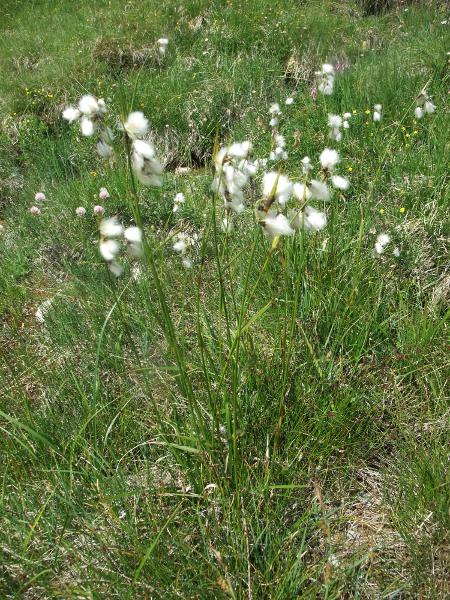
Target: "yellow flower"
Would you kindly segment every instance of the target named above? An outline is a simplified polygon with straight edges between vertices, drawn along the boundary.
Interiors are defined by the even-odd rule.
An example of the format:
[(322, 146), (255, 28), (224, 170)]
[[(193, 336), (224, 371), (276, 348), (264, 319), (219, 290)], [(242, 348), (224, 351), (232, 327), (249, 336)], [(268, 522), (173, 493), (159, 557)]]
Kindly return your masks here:
[(413, 132), (414, 135), (417, 135), (418, 133), (417, 129), (416, 131), (415, 129)]
[(402, 215), (405, 211), (406, 210), (405, 207), (401, 207), (399, 210), (399, 211)]
[(352, 111), (353, 114), (356, 114), (357, 112), (354, 108)]
[(382, 208), (379, 210), (380, 214), (384, 214), (385, 210), (386, 209)]
[(352, 172), (353, 170), (354, 169), (350, 166), (350, 168), (349, 166), (347, 170), (349, 171), (347, 172)]
[(406, 133), (406, 137), (409, 138), (410, 136), (410, 134), (408, 133)]
[(366, 111), (365, 109), (365, 114), (368, 114), (366, 115), (370, 114), (371, 111), (368, 109)]
[(403, 125), (401, 128), (402, 131), (406, 131), (406, 129)]
[(91, 174), (94, 178), (97, 174), (97, 172), (96, 171), (91, 171), (90, 175)]

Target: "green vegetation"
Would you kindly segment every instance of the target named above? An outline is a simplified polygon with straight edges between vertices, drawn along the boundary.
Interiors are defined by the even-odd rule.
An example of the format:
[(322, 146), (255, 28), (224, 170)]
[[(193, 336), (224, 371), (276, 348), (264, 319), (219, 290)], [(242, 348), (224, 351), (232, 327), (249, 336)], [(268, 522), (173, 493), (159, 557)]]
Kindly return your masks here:
[[(444, 2), (393, 3), (383, 13), (352, 0), (141, 1), (2, 0), (0, 71), (0, 429), (0, 598), (294, 599), (299, 598), (444, 598), (450, 591), (448, 572), (449, 515), (448, 426), (448, 119), (445, 111), (448, 86), (448, 16)], [(255, 157), (268, 157), (272, 144), (268, 110), (272, 101), (281, 104), (280, 130), (286, 139), (289, 156), (283, 172), (295, 181), (301, 180), (301, 159), (307, 154), (316, 165), (324, 147), (333, 143), (341, 155), (340, 173), (350, 178), (349, 190), (315, 206), (328, 212), (327, 228), (283, 238), (273, 251), (251, 209), (236, 217), (232, 233), (222, 233), (223, 202), (211, 193), (214, 145), (250, 139)], [(63, 109), (85, 93), (106, 99), (109, 123), (130, 110), (142, 110), (149, 119), (152, 141), (165, 167), (163, 187), (133, 187), (123, 147), (112, 165), (96, 156), (93, 141), (60, 117)], [(127, 226), (142, 215), (148, 247), (141, 261), (124, 260), (124, 274), (115, 279), (98, 253), (98, 203)], [(332, 96), (311, 97), (314, 74), (325, 61), (343, 64)], [(191, 269), (185, 269), (171, 246), (178, 231), (201, 234)], [(353, 113), (340, 144), (328, 140), (327, 114)], [(414, 119), (415, 98), (425, 86), (437, 109), (434, 114)], [(387, 231), (393, 240), (384, 254), (374, 255), (376, 236)], [(47, 196), (37, 217), (28, 212), (39, 190)], [(248, 190), (249, 205), (260, 199), (260, 175)], [(156, 40), (165, 35), (170, 40), (165, 57), (158, 54)], [(173, 213), (173, 198), (182, 191), (187, 201)], [(382, 103), (382, 121), (373, 123), (372, 110)], [(111, 198), (99, 201), (99, 187), (107, 187)], [(83, 218), (74, 213), (80, 205), (88, 211)]]

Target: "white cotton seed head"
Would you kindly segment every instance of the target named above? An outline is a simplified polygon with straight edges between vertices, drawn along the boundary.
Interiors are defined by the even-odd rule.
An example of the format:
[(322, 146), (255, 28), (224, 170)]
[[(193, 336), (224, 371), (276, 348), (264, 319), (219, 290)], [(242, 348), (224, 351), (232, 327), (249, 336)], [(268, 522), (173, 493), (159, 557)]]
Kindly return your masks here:
[(135, 140), (133, 143), (133, 148), (134, 152), (140, 155), (144, 158), (149, 160), (155, 157), (155, 151), (153, 146), (148, 142), (140, 140)]
[(385, 246), (389, 243), (391, 239), (389, 234), (385, 233), (382, 233), (377, 236), (376, 241), (378, 243), (382, 246), (384, 247)]
[(245, 141), (243, 142), (237, 142), (232, 144), (228, 149), (227, 154), (231, 157), (238, 159), (245, 159), (249, 155), (252, 146), (250, 141)]
[(81, 131), (83, 135), (88, 137), (93, 135), (94, 133), (95, 128), (94, 123), (91, 119), (86, 116), (83, 116), (80, 121)]
[(332, 171), (337, 164), (338, 164), (340, 160), (339, 155), (337, 151), (333, 149), (325, 148), (322, 152), (319, 157), (322, 168)]
[(100, 157), (105, 159), (110, 158), (113, 154), (113, 148), (108, 144), (101, 140), (97, 142), (96, 146), (97, 152)]
[(279, 122), (277, 118), (273, 117), (269, 122), (270, 126), (273, 127), (277, 127), (277, 126)]
[(374, 111), (381, 113), (382, 111), (382, 105), (380, 104), (375, 104), (374, 107)]
[(349, 188), (350, 184), (349, 180), (341, 176), (336, 175), (331, 178), (333, 186), (341, 190), (346, 190)]
[(430, 100), (426, 101), (424, 105), (424, 109), (425, 113), (431, 114), (435, 112), (436, 108), (436, 107)]
[(100, 226), (100, 232), (103, 237), (118, 237), (122, 235), (123, 231), (123, 227), (118, 221), (116, 217), (112, 217), (101, 221)]
[(423, 117), (424, 113), (423, 109), (422, 108), (418, 106), (415, 110), (414, 112), (415, 116), (417, 119), (421, 119)]
[(186, 199), (184, 193), (180, 192), (176, 194), (174, 201), (176, 204), (180, 204), (184, 203)]
[(117, 241), (112, 239), (108, 239), (100, 242), (99, 249), (101, 255), (105, 261), (109, 262), (114, 260), (120, 251), (120, 246)]
[(326, 225), (327, 221), (325, 213), (317, 210), (310, 206), (305, 206), (303, 213), (304, 213), (304, 223), (305, 229), (312, 231), (318, 231), (323, 229)]
[(373, 120), (374, 122), (378, 122), (382, 120), (381, 119), (382, 117), (380, 112), (375, 111), (373, 114)]
[(269, 113), (272, 115), (277, 115), (281, 114), (280, 107), (278, 103), (272, 103), (269, 109)]
[(180, 238), (173, 245), (173, 250), (178, 253), (182, 254), (186, 251), (187, 247), (187, 243), (184, 239)]
[(349, 123), (346, 119), (343, 123), (343, 128), (345, 129), (349, 129)]
[(322, 73), (328, 75), (334, 76), (335, 71), (334, 66), (328, 63), (326, 63), (322, 65)]
[(193, 264), (192, 260), (187, 257), (183, 257), (182, 260), (182, 265), (187, 269), (188, 269), (192, 268)]
[(342, 125), (342, 117), (338, 115), (332, 114), (328, 114), (328, 126), (331, 128), (335, 128), (339, 129)]
[(318, 91), (324, 95), (332, 95), (333, 91), (333, 81), (329, 80), (328, 80), (321, 82), (318, 86)]
[(268, 216), (260, 222), (264, 229), (264, 232), (271, 238), (278, 236), (286, 235), (289, 236), (294, 234), (294, 231), (285, 215), (279, 214), (274, 217)]
[(124, 128), (128, 135), (133, 139), (143, 137), (147, 133), (148, 129), (148, 119), (144, 115), (142, 111), (135, 111), (130, 113), (127, 119), (124, 124)]
[(311, 193), (311, 198), (314, 198), (318, 200), (325, 200), (323, 201), (329, 200), (330, 194), (328, 186), (323, 182), (316, 180), (312, 180), (309, 185), (309, 189)]
[(263, 195), (267, 198), (271, 197), (274, 194), (276, 202), (281, 205), (285, 205), (292, 193), (292, 185), (288, 178), (284, 175), (281, 175), (274, 171), (267, 173), (263, 175)]
[(70, 123), (72, 123), (78, 119), (81, 115), (81, 111), (74, 107), (68, 107), (63, 111), (62, 115), (65, 120), (66, 120)]
[(346, 120), (350, 119), (352, 117), (352, 113), (348, 112), (346, 112), (343, 114), (343, 118)]
[(123, 272), (123, 267), (117, 261), (113, 260), (114, 261), (108, 262), (108, 267), (111, 272), (117, 277), (120, 277)]
[(400, 249), (397, 247), (395, 247), (393, 251), (393, 254), (397, 259), (400, 255)]
[(131, 226), (131, 227), (126, 228), (124, 232), (124, 237), (128, 242), (133, 243), (141, 243), (142, 241), (142, 231), (139, 227), (135, 226)]
[(294, 98), (290, 97), (289, 97), (285, 100), (285, 104), (288, 105), (288, 106), (293, 104), (294, 102)]
[(97, 99), (91, 95), (85, 95), (80, 98), (79, 104), (79, 110), (84, 116), (88, 117), (92, 117), (100, 112), (100, 108)]
[(294, 197), (303, 202), (311, 198), (311, 193), (309, 189), (305, 184), (301, 183), (295, 183), (293, 186), (293, 193)]

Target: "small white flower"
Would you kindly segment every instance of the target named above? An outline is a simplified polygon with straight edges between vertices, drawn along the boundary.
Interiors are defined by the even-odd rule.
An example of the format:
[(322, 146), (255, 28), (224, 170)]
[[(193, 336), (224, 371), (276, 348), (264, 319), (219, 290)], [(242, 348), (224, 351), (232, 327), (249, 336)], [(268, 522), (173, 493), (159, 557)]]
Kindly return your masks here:
[(112, 261), (116, 258), (120, 251), (120, 245), (115, 239), (111, 239), (101, 241), (99, 247), (100, 253), (104, 260), (108, 262)]
[(182, 259), (182, 263), (184, 267), (188, 269), (192, 268), (193, 264), (192, 260), (187, 257), (183, 257)]
[(336, 175), (331, 178), (333, 186), (341, 190), (346, 190), (349, 188), (350, 184), (349, 180), (341, 176)]
[(29, 210), (30, 213), (34, 216), (40, 215), (41, 214), (41, 210), (36, 206), (32, 206)]
[(265, 234), (269, 237), (272, 238), (283, 235), (293, 235), (295, 231), (294, 231), (285, 215), (279, 214), (275, 216), (268, 216), (260, 222), (264, 229)]
[(334, 76), (335, 72), (334, 66), (328, 63), (326, 63), (322, 65), (322, 73), (327, 75), (331, 75)]
[(311, 193), (311, 197), (320, 200), (329, 200), (330, 194), (328, 186), (323, 182), (316, 180), (312, 180), (309, 185), (309, 189)]
[(174, 201), (176, 204), (180, 204), (184, 203), (186, 199), (184, 194), (181, 192), (180, 192), (176, 194)]
[(124, 128), (128, 135), (133, 139), (143, 137), (147, 133), (148, 129), (148, 119), (144, 115), (142, 111), (135, 111), (130, 113), (127, 119), (124, 124)]
[(343, 128), (345, 129), (349, 129), (349, 123), (346, 119), (343, 123)]
[(101, 235), (104, 237), (118, 237), (122, 235), (123, 231), (123, 227), (118, 221), (116, 217), (112, 217), (107, 219), (102, 220), (99, 227)]
[(398, 258), (400, 255), (400, 249), (397, 247), (395, 247), (393, 251), (393, 255)]
[(417, 119), (421, 119), (423, 117), (424, 113), (423, 109), (422, 108), (418, 106), (415, 110), (414, 112), (415, 116)]
[(104, 208), (100, 205), (95, 205), (93, 209), (94, 214), (99, 215), (105, 214), (104, 213)]
[(292, 184), (287, 177), (276, 172), (272, 171), (263, 175), (263, 195), (268, 198), (274, 195), (276, 202), (281, 205), (285, 205), (292, 193)]
[(35, 201), (45, 201), (46, 199), (46, 197), (44, 193), (42, 192), (37, 192), (34, 197)]
[(381, 113), (382, 111), (382, 105), (380, 104), (375, 104), (374, 107), (374, 111)]
[(77, 207), (75, 211), (77, 216), (81, 216), (79, 217), (85, 216), (86, 213), (86, 209), (83, 207)]
[(340, 160), (338, 152), (336, 150), (325, 148), (321, 153), (319, 158), (323, 169), (327, 170), (332, 171), (337, 164), (338, 164)]
[(286, 143), (285, 138), (283, 135), (279, 134), (276, 134), (274, 139), (277, 146), (282, 149), (283, 148), (285, 147)]
[(62, 114), (63, 118), (69, 122), (70, 124), (77, 120), (78, 120), (81, 115), (81, 111), (74, 107), (67, 107), (63, 112)]
[(158, 45), (167, 46), (169, 42), (168, 38), (159, 38), (157, 41)]
[(288, 105), (288, 106), (293, 104), (294, 102), (294, 98), (290, 97), (289, 97), (285, 100), (285, 104)]
[(348, 112), (346, 112), (343, 114), (343, 118), (346, 120), (350, 119), (352, 117), (352, 113)]
[(271, 127), (275, 127), (277, 126), (279, 122), (277, 118), (275, 118), (275, 117), (271, 119), (269, 123)]

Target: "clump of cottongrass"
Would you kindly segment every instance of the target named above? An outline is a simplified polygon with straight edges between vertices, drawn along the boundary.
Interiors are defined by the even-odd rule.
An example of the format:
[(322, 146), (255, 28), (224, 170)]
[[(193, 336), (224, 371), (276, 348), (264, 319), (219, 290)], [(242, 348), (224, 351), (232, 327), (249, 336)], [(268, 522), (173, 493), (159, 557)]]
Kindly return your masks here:
[(431, 99), (424, 89), (416, 98), (416, 103), (417, 105), (414, 112), (416, 118), (420, 119), (426, 114), (431, 114), (435, 112), (436, 108)]
[(381, 121), (382, 117), (382, 105), (380, 104), (376, 104), (374, 105), (373, 120), (374, 122), (378, 122)]
[(197, 233), (191, 234), (184, 232), (178, 232), (173, 238), (174, 242), (172, 246), (174, 252), (180, 255), (183, 266), (188, 269), (193, 267), (193, 255), (198, 245), (200, 237)]
[(139, 257), (143, 255), (142, 236), (142, 230), (138, 227), (132, 226), (125, 229), (115, 216), (100, 222), (99, 228), (100, 232), (99, 249), (100, 254), (107, 264), (109, 269), (115, 276), (119, 277), (123, 271), (122, 265), (118, 262), (118, 258), (121, 252), (123, 244), (130, 255), (134, 257)]
[(325, 95), (330, 95), (333, 93), (335, 76), (335, 71), (334, 66), (328, 63), (325, 63), (320, 70), (315, 73), (316, 77), (316, 81), (317, 91)]
[(80, 122), (80, 128), (83, 135), (88, 137), (92, 136), (97, 132), (98, 136), (98, 140), (96, 146), (99, 156), (106, 159), (113, 157), (113, 149), (112, 144), (114, 139), (114, 135), (111, 129), (104, 123), (103, 118), (107, 111), (106, 105), (103, 99), (98, 99), (88, 94), (81, 97), (77, 107), (70, 106), (65, 109), (62, 114), (63, 118), (71, 124), (78, 121)]
[(179, 192), (180, 193), (177, 193), (174, 199), (173, 211), (174, 213), (178, 212), (182, 204), (184, 204), (186, 200), (185, 196), (183, 193)]
[(250, 155), (252, 146), (248, 140), (243, 142), (236, 142), (228, 146), (224, 146), (218, 151), (214, 161), (214, 178), (212, 186), (213, 191), (218, 194), (223, 198), (225, 207), (227, 214), (231, 212), (239, 214), (245, 210), (244, 189), (251, 177), (255, 176), (259, 166), (255, 164), (250, 160)]
[(29, 210), (30, 214), (34, 215), (32, 216), (37, 216), (41, 214), (41, 211), (39, 207), (35, 206), (31, 206)]
[(329, 138), (337, 142), (341, 141), (342, 137), (341, 128), (343, 124), (343, 120), (341, 116), (333, 114), (329, 114), (328, 116)]

